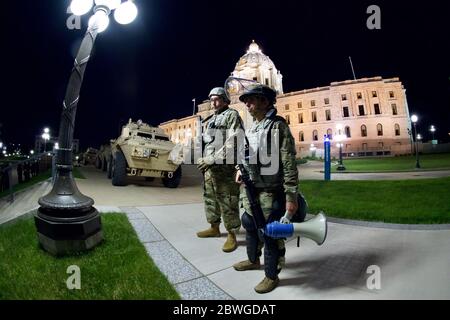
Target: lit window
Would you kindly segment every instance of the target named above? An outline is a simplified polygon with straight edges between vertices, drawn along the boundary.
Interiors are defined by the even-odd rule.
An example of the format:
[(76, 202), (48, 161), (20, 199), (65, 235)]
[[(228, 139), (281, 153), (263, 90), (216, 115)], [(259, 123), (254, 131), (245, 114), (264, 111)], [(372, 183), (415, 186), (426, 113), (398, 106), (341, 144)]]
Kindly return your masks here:
[(397, 115), (398, 114), (397, 109), (397, 105), (395, 104), (390, 105), (392, 106), (392, 111), (393, 115)]
[(362, 125), (361, 128), (361, 136), (363, 137), (367, 137), (367, 129), (366, 125)]
[(351, 127), (347, 126), (345, 127), (345, 131), (347, 138), (351, 138), (351, 133), (350, 128)]
[(400, 136), (400, 125), (399, 124), (395, 124), (395, 134), (396, 136)]
[(377, 127), (377, 132), (378, 136), (383, 136), (383, 126), (380, 124), (378, 124)]
[(313, 139), (314, 141), (318, 141), (318, 132), (319, 131), (315, 130), (313, 132)]

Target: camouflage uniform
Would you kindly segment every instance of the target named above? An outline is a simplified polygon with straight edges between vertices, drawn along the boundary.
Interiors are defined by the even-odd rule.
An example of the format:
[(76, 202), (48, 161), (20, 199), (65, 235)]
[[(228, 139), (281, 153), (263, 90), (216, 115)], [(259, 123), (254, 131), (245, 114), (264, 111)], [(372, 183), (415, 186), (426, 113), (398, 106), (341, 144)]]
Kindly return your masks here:
[[(231, 149), (229, 141), (224, 144), (228, 134), (242, 128), (241, 119), (237, 111), (227, 107), (222, 112), (213, 115), (211, 119), (207, 122), (206, 131), (204, 135), (205, 149), (205, 157), (212, 156), (217, 164), (213, 165), (205, 172), (204, 189), (204, 194), (205, 210), (207, 221), (211, 224), (219, 224), (222, 217), (226, 230), (233, 232), (237, 232), (240, 228), (241, 224), (238, 207), (239, 203), (239, 186), (235, 181), (235, 175), (236, 173), (235, 164), (226, 164), (227, 155), (230, 151), (233, 152), (233, 161), (235, 161), (236, 144), (231, 141)], [(215, 135), (216, 129), (222, 133), (223, 141), (215, 141)], [(217, 146), (223, 146), (219, 149)]]
[[(258, 194), (258, 199), (264, 214), (265, 218), (268, 223), (279, 220), (284, 214), (287, 201), (297, 203), (298, 171), (295, 158), (296, 154), (294, 139), (290, 131), (289, 127), (284, 119), (276, 115), (277, 111), (272, 107), (267, 113), (264, 119), (257, 123), (255, 122), (251, 128), (246, 134), (248, 139), (249, 147), (254, 150), (260, 147), (261, 143), (268, 141), (271, 143), (277, 143), (279, 148), (279, 169), (274, 175), (265, 175), (261, 174), (262, 165), (258, 162), (258, 164), (249, 164), (253, 162), (248, 161), (244, 164), (254, 184)], [(266, 276), (274, 280), (283, 267), (285, 260), (285, 249), (284, 240), (279, 240), (264, 236), (264, 243), (260, 239), (253, 218), (245, 190), (242, 189), (240, 195), (240, 210), (242, 214), (242, 224), (246, 230), (247, 250), (249, 261), (253, 263), (257, 262), (262, 253), (261, 250), (265, 244), (264, 256)], [(272, 138), (267, 138), (270, 133)], [(272, 135), (268, 130), (272, 130)]]

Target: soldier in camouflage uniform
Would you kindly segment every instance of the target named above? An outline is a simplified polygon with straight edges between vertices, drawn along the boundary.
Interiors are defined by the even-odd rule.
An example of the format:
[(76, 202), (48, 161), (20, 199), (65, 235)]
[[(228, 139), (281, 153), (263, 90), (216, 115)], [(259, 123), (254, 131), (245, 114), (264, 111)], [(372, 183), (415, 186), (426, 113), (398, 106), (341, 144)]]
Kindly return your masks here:
[[(221, 237), (219, 226), (222, 218), (229, 235), (223, 247), (223, 252), (233, 252), (237, 247), (236, 234), (239, 230), (241, 225), (238, 206), (239, 202), (239, 187), (234, 178), (236, 173), (235, 164), (236, 143), (226, 138), (239, 130), (243, 130), (242, 125), (242, 121), (238, 112), (228, 107), (230, 102), (223, 88), (214, 88), (210, 93), (209, 97), (214, 108), (215, 112), (209, 119), (207, 118), (206, 130), (203, 138), (204, 142), (204, 158), (198, 159), (198, 169), (204, 173), (204, 197), (206, 218), (211, 227), (206, 230), (196, 233), (199, 238), (214, 237)], [(233, 163), (227, 164), (226, 158), (232, 152)], [(218, 136), (219, 132), (222, 136)]]
[[(257, 191), (257, 199), (262, 209), (265, 218), (268, 223), (279, 220), (283, 223), (289, 223), (290, 219), (298, 209), (297, 197), (298, 179), (298, 171), (295, 158), (296, 154), (294, 139), (284, 118), (277, 116), (277, 111), (274, 107), (276, 100), (276, 93), (269, 87), (262, 85), (254, 85), (246, 90), (240, 98), (246, 105), (249, 112), (254, 118), (254, 122), (250, 130), (245, 131), (250, 150), (258, 150), (264, 144), (276, 143), (278, 147), (271, 156), (273, 162), (279, 161), (277, 170), (268, 174), (263, 172), (264, 165), (261, 164), (260, 155), (256, 155), (257, 160), (252, 162), (247, 157), (244, 165)], [(246, 230), (247, 252), (248, 260), (237, 263), (233, 267), (238, 271), (260, 269), (260, 258), (264, 246), (265, 278), (254, 288), (257, 293), (266, 293), (272, 291), (279, 283), (278, 275), (284, 265), (285, 255), (284, 240), (270, 238), (264, 235), (259, 235), (252, 214), (244, 187), (242, 186), (240, 197), (240, 208), (242, 215), (242, 224)], [(238, 171), (236, 181), (241, 183)], [(273, 150), (269, 145), (267, 150)]]

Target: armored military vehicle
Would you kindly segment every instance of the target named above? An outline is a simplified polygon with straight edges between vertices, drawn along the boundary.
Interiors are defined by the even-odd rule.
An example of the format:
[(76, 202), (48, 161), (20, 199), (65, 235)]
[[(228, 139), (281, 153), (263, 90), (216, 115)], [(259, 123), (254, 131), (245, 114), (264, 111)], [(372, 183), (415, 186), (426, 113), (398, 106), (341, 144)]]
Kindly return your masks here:
[(182, 172), (181, 167), (182, 157), (175, 145), (164, 132), (162, 128), (153, 127), (141, 121), (134, 122), (130, 119), (129, 123), (122, 128), (121, 135), (116, 139), (111, 141), (111, 148), (110, 165), (108, 169), (108, 177), (112, 179), (113, 186), (125, 186), (127, 183), (127, 177), (142, 177), (151, 180), (155, 178), (161, 178), (165, 187), (172, 188), (177, 188), (181, 180)]
[(98, 153), (95, 164), (96, 168), (101, 170), (106, 173), (108, 167), (108, 163), (111, 157), (111, 145), (109, 144), (103, 144), (105, 145), (101, 145), (101, 146)]
[(96, 157), (97, 159), (98, 150), (90, 147), (87, 150), (83, 155), (83, 157), (82, 161), (83, 165), (95, 165)]

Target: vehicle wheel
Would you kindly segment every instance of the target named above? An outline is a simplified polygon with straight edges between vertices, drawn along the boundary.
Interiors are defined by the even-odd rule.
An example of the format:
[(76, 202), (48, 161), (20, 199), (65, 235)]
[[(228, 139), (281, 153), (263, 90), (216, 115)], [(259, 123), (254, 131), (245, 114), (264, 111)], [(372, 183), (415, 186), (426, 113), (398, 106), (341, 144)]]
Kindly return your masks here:
[(174, 173), (172, 178), (163, 178), (162, 181), (165, 187), (170, 188), (177, 188), (179, 185), (181, 180), (182, 174), (182, 172), (181, 165)]
[(106, 159), (106, 157), (105, 157), (102, 162), (102, 168), (101, 168), (103, 172), (107, 172), (108, 168), (108, 163)]
[(112, 172), (113, 162), (113, 158), (112, 155), (107, 163), (107, 177), (108, 179), (112, 179)]
[(115, 186), (126, 186), (127, 168), (127, 163), (125, 157), (121, 151), (117, 151), (114, 158), (113, 162), (112, 171), (112, 185)]
[(102, 163), (101, 159), (97, 157), (96, 159), (95, 166), (97, 169), (101, 169), (102, 167)]

